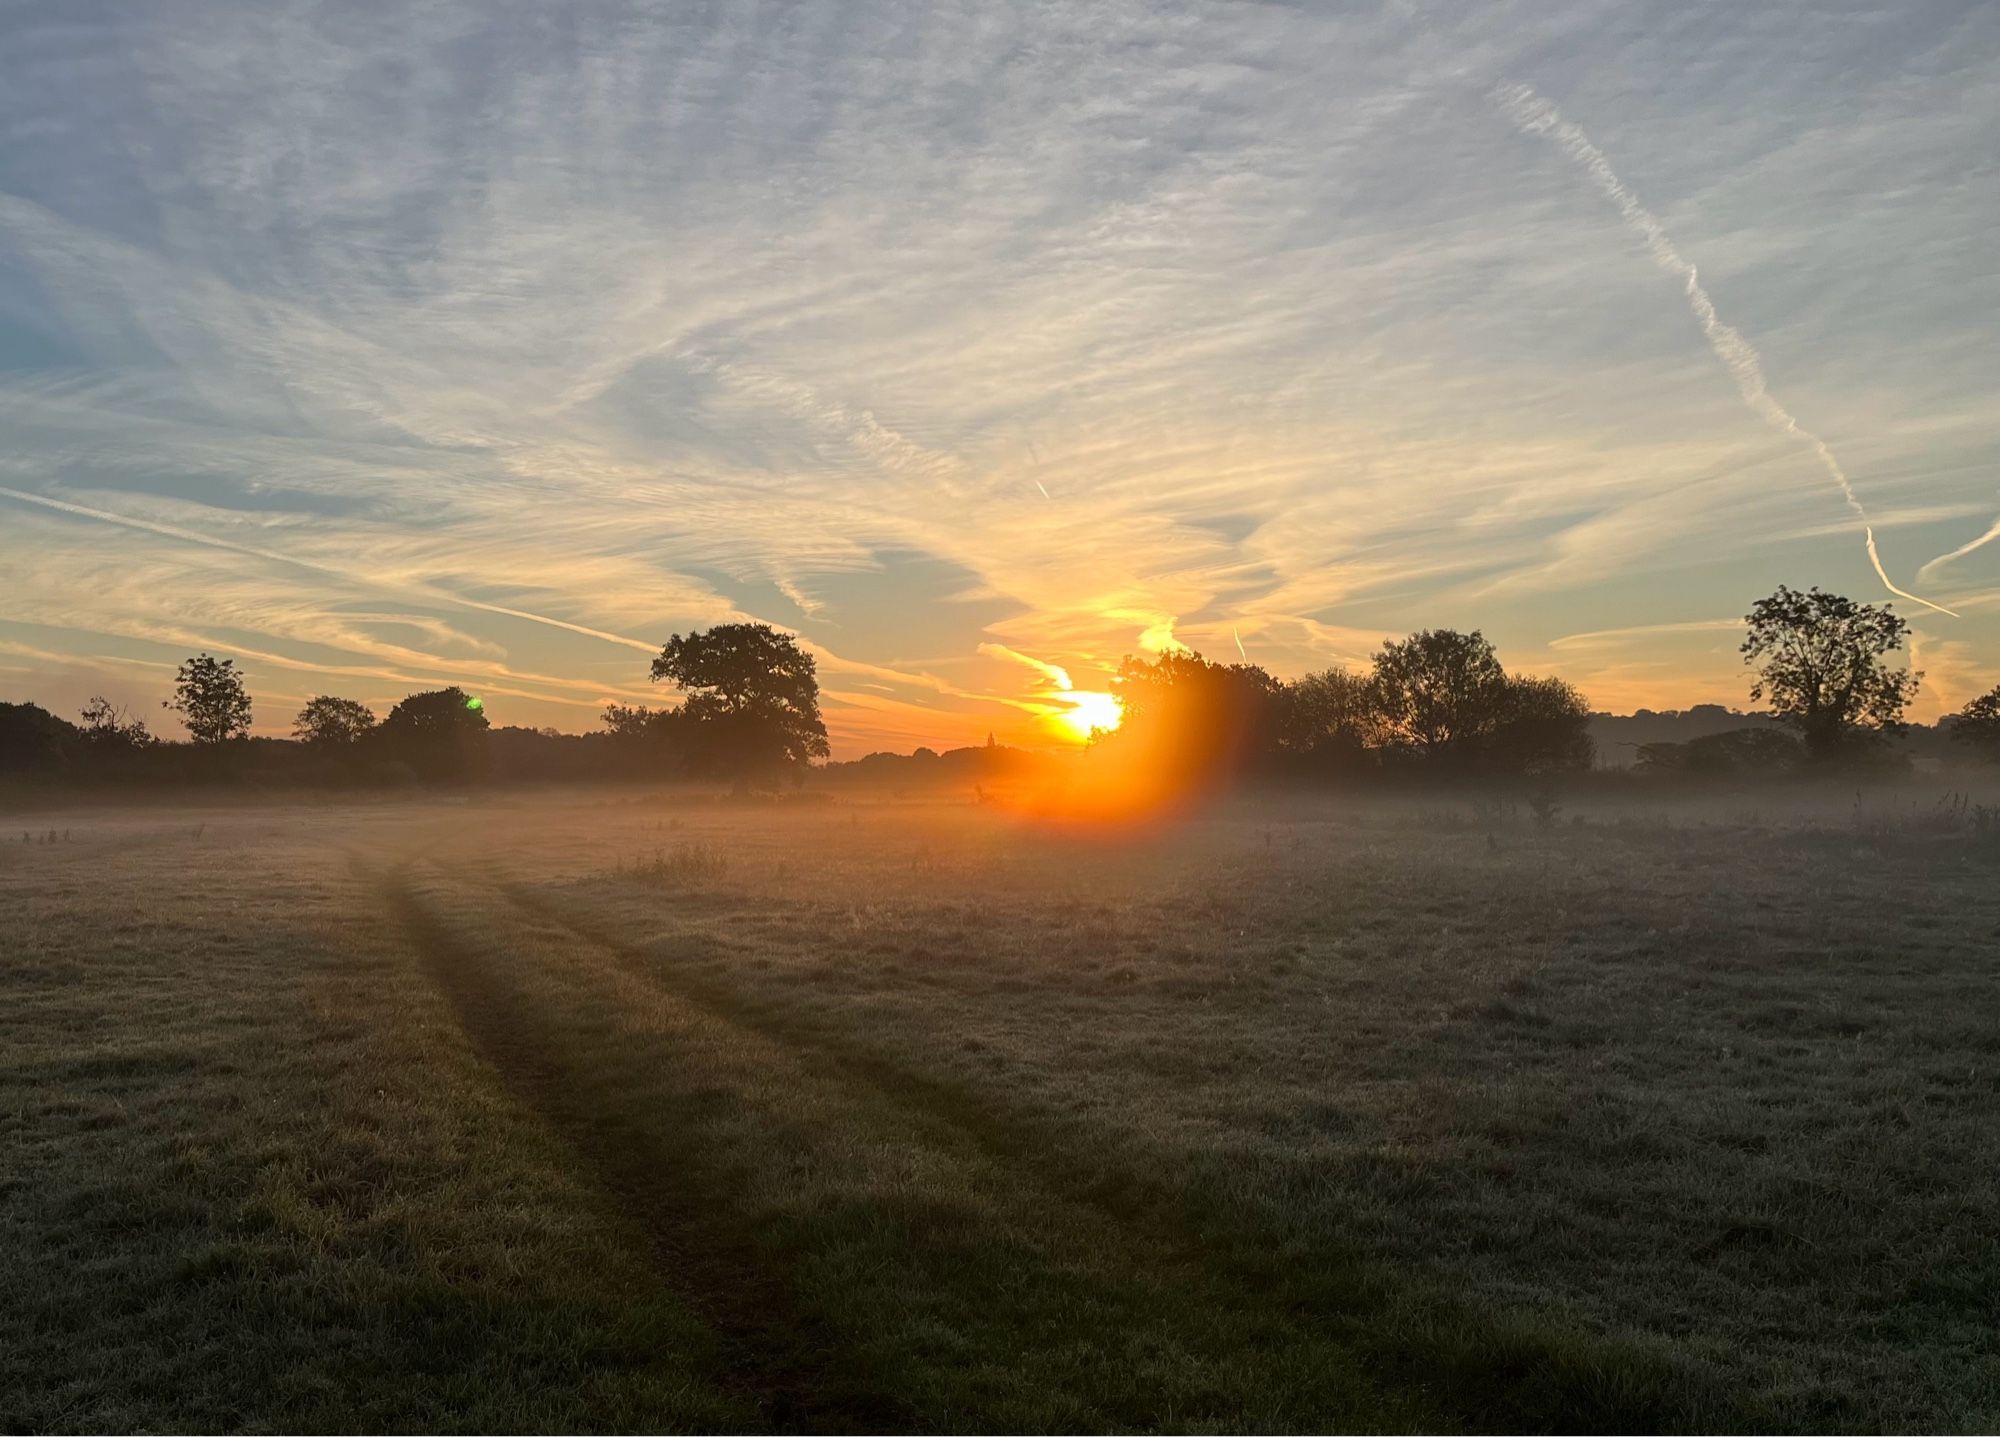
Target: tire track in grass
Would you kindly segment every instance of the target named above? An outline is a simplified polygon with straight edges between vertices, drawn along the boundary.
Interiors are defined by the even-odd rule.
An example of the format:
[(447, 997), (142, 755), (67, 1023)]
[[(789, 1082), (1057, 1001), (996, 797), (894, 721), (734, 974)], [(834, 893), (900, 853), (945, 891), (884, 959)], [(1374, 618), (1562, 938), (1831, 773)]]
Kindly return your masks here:
[(1460, 1424), (1472, 1430), (1534, 1426), (1565, 1430), (1631, 1430), (1738, 1425), (1749, 1419), (1728, 1394), (1623, 1343), (1493, 1321), (1460, 1311), (1449, 1298), (1396, 1313), (1396, 1294), (1357, 1257), (1333, 1255), (1307, 1269), (1282, 1223), (1235, 1231), (1191, 1189), (1131, 1168), (1095, 1163), (1020, 1107), (993, 1102), (963, 1083), (921, 1071), (835, 1028), (675, 963), (659, 942), (638, 943), (528, 884), (486, 869), (486, 881), (524, 917), (544, 919), (610, 955), (620, 968), (649, 986), (787, 1050), (870, 1098), (942, 1144), (976, 1152), (1049, 1204), (1082, 1205), (1132, 1233), (1161, 1262), (1202, 1272), (1201, 1300), (1298, 1320), (1293, 1341), (1316, 1334), (1329, 1362), (1344, 1357), (1421, 1403), (1419, 1424)]
[[(1050, 1201), (1082, 1202), (1121, 1224), (1144, 1226), (1153, 1249), (1213, 1266), (1223, 1254), (1199, 1239), (1202, 1223), (1190, 1213), (1185, 1199), (1148, 1179), (1103, 1165), (1094, 1174), (1068, 1161), (1080, 1157), (1018, 1104), (993, 1103), (968, 1084), (920, 1070), (822, 1021), (785, 1014), (780, 1005), (747, 996), (741, 989), (679, 965), (659, 942), (638, 943), (517, 881), (490, 876), (493, 888), (525, 917), (554, 923), (569, 935), (600, 948), (631, 976), (727, 1023), (786, 1048), (850, 1086), (865, 1089), (874, 1101), (948, 1145), (977, 1152), (1024, 1178), (1031, 1171)], [(1364, 1285), (1357, 1276), (1353, 1293)]]
[(431, 977), (447, 998), (474, 1048), (514, 1096), (542, 1118), (582, 1160), (650, 1246), (661, 1281), (707, 1322), (719, 1345), (725, 1385), (755, 1405), (763, 1430), (811, 1432), (902, 1429), (913, 1422), (900, 1400), (854, 1381), (855, 1367), (838, 1360), (842, 1347), (830, 1330), (791, 1303), (783, 1281), (750, 1249), (717, 1241), (716, 1225), (705, 1218), (701, 1193), (673, 1179), (679, 1165), (654, 1146), (654, 1128), (642, 1134), (593, 1097), (593, 1087), (572, 1056), (550, 1041), (532, 1006), (492, 959), (466, 945), (420, 898), (404, 871), (372, 876)]
[[(484, 886), (524, 924), (552, 928), (635, 988), (696, 1014), (751, 1046), (781, 1051), (834, 1110), (802, 1135), (828, 1161), (855, 1142), (889, 1143), (929, 1164), (941, 1157), (968, 1187), (988, 1194), (993, 1208), (977, 1220), (991, 1231), (1033, 1234), (1012, 1256), (1004, 1281), (1017, 1292), (1002, 1299), (981, 1295), (981, 1275), (952, 1267), (949, 1250), (921, 1225), (906, 1232), (890, 1262), (980, 1308), (970, 1322), (1025, 1348), (1003, 1359), (1014, 1367), (1038, 1362), (1066, 1386), (1073, 1426), (1144, 1429), (1223, 1425), (1346, 1430), (1435, 1426), (1434, 1405), (1409, 1384), (1384, 1384), (1371, 1377), (1351, 1345), (1299, 1326), (1271, 1293), (1218, 1270), (1186, 1235), (1148, 1231), (1107, 1200), (1087, 1200), (1068, 1184), (1048, 1181), (1046, 1161), (1027, 1162), (1015, 1142), (967, 1120), (938, 1084), (891, 1065), (841, 1062), (808, 1037), (739, 1018), (736, 1008), (662, 983), (657, 963), (539, 904), (519, 887), (489, 875)], [(1178, 1391), (1148, 1379), (1112, 1391), (1126, 1351), (1181, 1353), (1175, 1365), (1204, 1372)], [(1060, 1333), (1047, 1325), (1081, 1304), (1097, 1315), (1094, 1321)], [(973, 1410), (951, 1418), (981, 1426), (1023, 1426)], [(1095, 1351), (1088, 1362), (1057, 1352), (1061, 1344), (1080, 1341)], [(776, 1133), (792, 1120), (768, 1111), (761, 1118)], [(879, 1220), (895, 1223), (893, 1192)]]
[(528, 884), (487, 875), (493, 890), (524, 915), (548, 922), (609, 955), (624, 972), (727, 1023), (789, 1049), (850, 1084), (866, 1089), (874, 1101), (897, 1111), (903, 1119), (954, 1146), (973, 1149), (1010, 1165), (1021, 1163), (1029, 1148), (1031, 1131), (1002, 1110), (982, 1102), (969, 1088), (908, 1066), (821, 1023), (789, 1021), (771, 1005), (747, 998), (734, 986), (712, 980), (671, 962), (671, 955), (625, 938), (602, 924), (580, 917), (570, 905), (550, 900)]

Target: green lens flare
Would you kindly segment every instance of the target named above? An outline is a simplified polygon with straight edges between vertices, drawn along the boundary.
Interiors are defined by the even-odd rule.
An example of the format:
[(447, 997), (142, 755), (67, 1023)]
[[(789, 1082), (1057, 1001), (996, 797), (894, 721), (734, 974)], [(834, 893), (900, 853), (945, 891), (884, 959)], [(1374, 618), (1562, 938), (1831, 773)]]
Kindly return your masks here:
[(468, 696), (465, 701), (465, 707), (469, 710), (477, 712), (483, 710), (483, 702), (478, 696)]

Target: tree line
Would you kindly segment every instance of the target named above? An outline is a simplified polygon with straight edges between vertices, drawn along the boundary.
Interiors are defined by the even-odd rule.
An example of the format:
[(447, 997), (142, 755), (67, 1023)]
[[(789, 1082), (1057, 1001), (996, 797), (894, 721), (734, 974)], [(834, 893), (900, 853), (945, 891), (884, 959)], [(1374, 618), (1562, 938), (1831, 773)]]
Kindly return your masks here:
[[(295, 716), (292, 741), (251, 739), (252, 703), (235, 661), (202, 653), (181, 664), (165, 707), (184, 722), (188, 744), (160, 744), (143, 720), (99, 696), (72, 723), (32, 704), (0, 704), (0, 773), (115, 779), (150, 775), (201, 782), (247, 771), (232, 759), (260, 749), (291, 777), (337, 781), (465, 783), (490, 778), (710, 778), (745, 787), (797, 780), (829, 751), (814, 657), (794, 637), (762, 624), (737, 623), (670, 637), (648, 672), (682, 694), (677, 705), (608, 705), (597, 734), (492, 727), (480, 699), (455, 686), (409, 694), (380, 719), (364, 702), (335, 695), (314, 695)], [(1251, 663), (1215, 663), (1188, 649), (1124, 659), (1112, 685), (1124, 712), (1117, 729), (1092, 734), (1093, 761), (1131, 764), (1174, 782), (1215, 783), (1242, 777), (1419, 773), (1450, 777), (1561, 775), (1590, 768), (1594, 761), (1588, 700), (1564, 679), (1509, 673), (1482, 632), (1432, 629), (1382, 644), (1365, 673), (1336, 668), (1286, 681)], [(1922, 675), (1888, 661), (1908, 644), (1908, 624), (1889, 607), (1782, 586), (1748, 613), (1741, 655), (1754, 672), (1751, 694), (1779, 725), (1639, 748), (1638, 767), (1658, 772), (1739, 773), (1880, 764), (1884, 739), (1899, 732)], [(2000, 762), (2000, 686), (1957, 714), (1950, 735), (1973, 752)]]
[[(1117, 731), (1097, 736), (1106, 749), (1132, 751), (1154, 768), (1196, 776), (1311, 771), (1427, 773), (1447, 777), (1551, 775), (1590, 769), (1595, 761), (1588, 700), (1561, 678), (1509, 674), (1482, 633), (1437, 629), (1384, 643), (1364, 673), (1337, 668), (1285, 682), (1248, 663), (1218, 664), (1186, 651), (1123, 662), (1116, 683), (1126, 717)], [(1728, 777), (1881, 768), (1899, 761), (1886, 741), (1902, 733), (1923, 675), (1889, 660), (1908, 645), (1909, 625), (1887, 605), (1869, 605), (1815, 588), (1804, 592), (1782, 586), (1747, 613), (1740, 655), (1753, 672), (1749, 695), (1777, 722), (1679, 743), (1655, 742), (1639, 747), (1635, 767), (1648, 772)], [(1973, 754), (2000, 761), (2000, 686), (1951, 719), (1950, 737)]]
[(1396, 767), (1461, 777), (1498, 774), (1548, 774), (1589, 769), (1594, 761), (1588, 701), (1567, 681), (1507, 673), (1484, 634), (1436, 628), (1383, 644), (1366, 674), (1335, 668), (1287, 682), (1256, 665), (1215, 663), (1187, 649), (1123, 661), (1113, 686), (1124, 708), (1119, 728), (1093, 736), (1098, 747), (1176, 780), (1215, 781), (1237, 776)]
[(831, 751), (820, 709), (815, 659), (794, 638), (762, 624), (729, 624), (670, 638), (651, 665), (650, 678), (678, 688), (682, 701), (670, 707), (609, 705), (601, 732), (576, 736), (546, 729), (492, 727), (482, 699), (456, 686), (410, 694), (381, 717), (359, 699), (327, 694), (312, 696), (294, 717), (291, 740), (251, 738), (252, 702), (236, 661), (201, 653), (181, 664), (163, 708), (179, 716), (188, 734), (187, 744), (161, 743), (143, 719), (103, 697), (92, 698), (73, 723), (33, 704), (0, 704), (0, 773), (105, 781), (211, 782), (262, 778), (370, 784), (413, 782), (449, 784), (511, 779), (720, 778), (743, 786), (796, 775)]

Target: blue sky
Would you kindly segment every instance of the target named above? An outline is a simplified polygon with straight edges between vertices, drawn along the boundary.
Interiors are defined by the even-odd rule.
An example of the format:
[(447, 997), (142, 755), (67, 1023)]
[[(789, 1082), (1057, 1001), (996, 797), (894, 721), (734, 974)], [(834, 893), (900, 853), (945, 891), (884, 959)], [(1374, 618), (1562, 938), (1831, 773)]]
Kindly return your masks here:
[[(1780, 581), (1888, 599), (1818, 439), (1875, 529), (1881, 561), (1917, 629), (1927, 713), (1956, 707), (2000, 676), (2000, 489), (2000, 8), (1989, 4), (1006, 5), (13, 5), (0, 15), (0, 696), (73, 709), (95, 691), (150, 708), (193, 649), (237, 655), (267, 732), (320, 691), (374, 702), (454, 681), (485, 694), (495, 720), (589, 728), (602, 702), (646, 697), (646, 657), (670, 632), (748, 616), (796, 629), (820, 655), (837, 753), (1001, 738), (1051, 742), (1052, 664), (1089, 690), (1124, 656), (1172, 640), (1288, 673), (1362, 662), (1382, 637), (1432, 625), (1483, 628), (1516, 668), (1565, 674), (1604, 708), (1746, 700), (1732, 621)], [(1769, 386), (1759, 400), (1655, 242), (1664, 235)]]

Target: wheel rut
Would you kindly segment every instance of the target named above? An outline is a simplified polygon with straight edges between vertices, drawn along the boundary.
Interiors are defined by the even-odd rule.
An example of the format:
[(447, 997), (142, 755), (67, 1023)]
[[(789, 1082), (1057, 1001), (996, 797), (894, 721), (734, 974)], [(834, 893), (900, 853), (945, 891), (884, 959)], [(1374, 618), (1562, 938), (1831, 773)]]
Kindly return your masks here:
[[(1274, 1230), (1245, 1244), (1216, 1241), (1217, 1220), (1182, 1192), (1137, 1170), (1153, 1163), (1119, 1164), (1097, 1162), (1030, 1113), (989, 1102), (960, 1083), (927, 1073), (822, 1024), (789, 1018), (728, 985), (666, 960), (655, 946), (637, 945), (520, 882), (489, 875), (493, 891), (526, 919), (544, 921), (605, 953), (624, 972), (679, 1002), (785, 1049), (938, 1146), (973, 1154), (1007, 1174), (1007, 1182), (1037, 1206), (1084, 1209), (1126, 1233), (1160, 1266), (1200, 1275), (1206, 1299), (1250, 1311), (1267, 1310), (1274, 1300), (1269, 1255), (1290, 1245), (1285, 1234)], [(1334, 1330), (1366, 1315), (1375, 1299), (1357, 1267), (1329, 1273), (1305, 1305), (1318, 1307), (1328, 1319), (1328, 1341), (1343, 1342)], [(1155, 1164), (1169, 1170), (1172, 1160), (1162, 1153)], [(1293, 1281), (1301, 1275), (1294, 1266), (1285, 1275)]]
[(988, 1157), (1019, 1166), (1031, 1147), (1047, 1147), (1046, 1134), (1031, 1134), (1026, 1124), (982, 1101), (959, 1084), (924, 1073), (867, 1046), (847, 1040), (819, 1024), (789, 1020), (727, 984), (709, 980), (577, 915), (571, 906), (551, 900), (521, 882), (489, 877), (494, 892), (525, 916), (545, 921), (608, 955), (622, 971), (723, 1022), (795, 1052), (931, 1136), (951, 1145), (977, 1149)]
[(588, 1057), (551, 1039), (545, 1018), (510, 981), (492, 952), (474, 949), (422, 900), (405, 869), (371, 875), (388, 907), (456, 1016), (474, 1049), (507, 1089), (561, 1138), (648, 1246), (661, 1282), (699, 1315), (715, 1337), (721, 1384), (756, 1410), (755, 1429), (800, 1432), (905, 1430), (920, 1424), (902, 1402), (867, 1381), (860, 1363), (845, 1360), (843, 1341), (813, 1311), (798, 1302), (788, 1280), (746, 1242), (733, 1241), (716, 1214), (727, 1198), (687, 1180), (688, 1155), (657, 1121), (642, 1126), (624, 1118)]
[(1144, 1172), (1148, 1166), (1171, 1172), (1175, 1159), (1164, 1152), (1127, 1163), (1095, 1161), (1077, 1139), (1066, 1139), (1029, 1109), (990, 1101), (961, 1083), (924, 1072), (822, 1023), (790, 1016), (724, 982), (672, 962), (655, 944), (638, 944), (527, 884), (488, 872), (487, 883), (525, 919), (540, 919), (609, 955), (620, 969), (652, 989), (779, 1046), (880, 1106), (937, 1143), (976, 1153), (999, 1168), (1030, 1202), (1088, 1210), (1125, 1232), (1157, 1269), (1174, 1271), (1189, 1301), (1266, 1317), (1282, 1310), (1324, 1363), (1358, 1365), (1389, 1410), (1416, 1427), (1506, 1425), (1509, 1412), (1534, 1410), (1537, 1392), (1555, 1377), (1548, 1354), (1515, 1352), (1499, 1333), (1490, 1356), (1473, 1354), (1488, 1319), (1463, 1312), (1444, 1294), (1433, 1295), (1420, 1331), (1451, 1335), (1452, 1358), (1477, 1380), (1463, 1406), (1428, 1379), (1427, 1341), (1398, 1337), (1381, 1326), (1393, 1288), (1354, 1256), (1327, 1254), (1317, 1264), (1301, 1265), (1294, 1236), (1281, 1221), (1239, 1211), (1225, 1219), (1191, 1192)]
[[(1414, 1426), (1488, 1426), (1557, 1376), (1547, 1355), (1496, 1350), (1490, 1358), (1461, 1351), (1486, 1324), (1443, 1298), (1424, 1323), (1461, 1334), (1451, 1342), (1453, 1360), (1478, 1372), (1481, 1395), (1462, 1409), (1427, 1380), (1429, 1340), (1377, 1330), (1390, 1292), (1355, 1259), (1330, 1253), (1305, 1266), (1284, 1223), (1250, 1213), (1213, 1211), (1199, 1195), (1145, 1172), (1152, 1158), (1104, 1162), (1031, 1110), (989, 1100), (961, 1083), (916, 1069), (886, 1052), (674, 960), (671, 947), (699, 943), (699, 934), (673, 934), (669, 945), (634, 942), (578, 911), (578, 906), (487, 868), (463, 864), (448, 871), (485, 891), (516, 918), (585, 945), (607, 969), (675, 1008), (783, 1052), (787, 1061), (821, 1076), (864, 1124), (967, 1157), (992, 1171), (1018, 1208), (1069, 1211), (1118, 1249), (1129, 1248), (1150, 1282), (1171, 1282), (1189, 1307), (1239, 1313), (1267, 1342), (1291, 1327), (1281, 1344), (1328, 1373), (1343, 1369), (1372, 1394), (1361, 1406)], [(810, 1407), (815, 1383), (841, 1367), (832, 1335), (802, 1338), (781, 1321), (772, 1336), (784, 1345), (774, 1362), (767, 1353), (756, 1381), (778, 1394), (769, 1408), (774, 1425), (903, 1428), (925, 1425), (875, 1392)], [(543, 1091), (536, 1104), (553, 1122), (582, 1132), (580, 1144), (635, 1209), (669, 1214), (688, 1195), (660, 1191), (658, 1170), (621, 1170), (617, 1134), (591, 1134), (592, 1113), (566, 1104), (563, 1093)], [(721, 1305), (715, 1323), (736, 1350), (762, 1343), (770, 1326), (738, 1301)], [(1154, 1425), (1160, 1414), (1134, 1408), (1113, 1425)], [(768, 1287), (772, 1278), (746, 1253), (734, 1265)], [(660, 1242), (677, 1262), (679, 1224), (669, 1223)], [(730, 1280), (712, 1265), (699, 1286), (713, 1290)], [(425, 917), (406, 884), (402, 899)], [(1321, 1417), (1338, 1425), (1340, 1408), (1328, 1408)], [(505, 1028), (493, 1038), (515, 1041)]]

